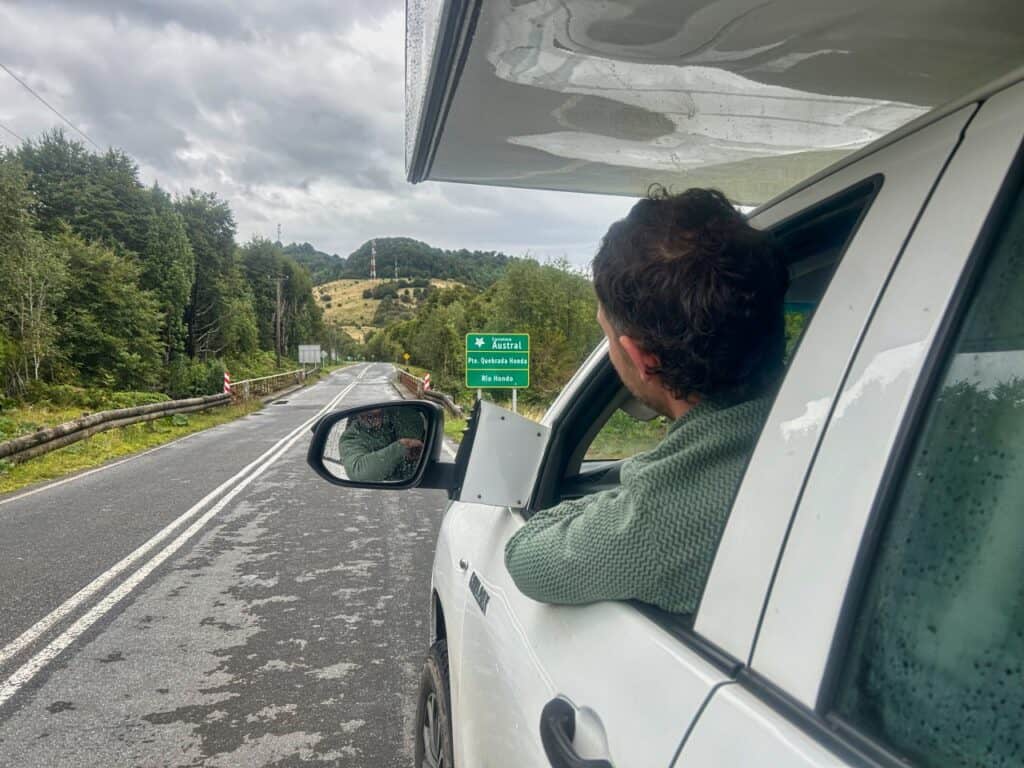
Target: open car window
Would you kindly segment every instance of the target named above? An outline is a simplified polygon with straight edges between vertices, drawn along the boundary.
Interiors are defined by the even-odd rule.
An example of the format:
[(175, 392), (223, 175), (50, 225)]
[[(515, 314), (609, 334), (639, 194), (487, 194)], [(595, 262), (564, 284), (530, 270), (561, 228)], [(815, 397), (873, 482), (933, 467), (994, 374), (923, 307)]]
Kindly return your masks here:
[(664, 417), (656, 415), (649, 420), (641, 420), (621, 409), (617, 409), (610, 416), (588, 447), (584, 457), (584, 463), (593, 462), (605, 462), (622, 460), (651, 449), (664, 439), (668, 430), (668, 420)]

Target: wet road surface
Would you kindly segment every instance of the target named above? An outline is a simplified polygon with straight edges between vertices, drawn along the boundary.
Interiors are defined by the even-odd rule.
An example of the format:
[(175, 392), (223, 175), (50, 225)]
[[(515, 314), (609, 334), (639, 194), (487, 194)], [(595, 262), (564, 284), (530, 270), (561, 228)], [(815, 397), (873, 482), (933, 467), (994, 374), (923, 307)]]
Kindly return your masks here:
[[(445, 497), (436, 491), (382, 492), (335, 488), (315, 477), (304, 462), (309, 428), (297, 429), (342, 394), (335, 408), (398, 397), (389, 384), (390, 365), (359, 365), (335, 373), (329, 379), (235, 423), (204, 432), (108, 470), (23, 497), (0, 498), (0, 703), (0, 766), (278, 766), (301, 765), (410, 766), (415, 692), (427, 643), (430, 564)], [(169, 527), (172, 531), (91, 593), (96, 581)]]

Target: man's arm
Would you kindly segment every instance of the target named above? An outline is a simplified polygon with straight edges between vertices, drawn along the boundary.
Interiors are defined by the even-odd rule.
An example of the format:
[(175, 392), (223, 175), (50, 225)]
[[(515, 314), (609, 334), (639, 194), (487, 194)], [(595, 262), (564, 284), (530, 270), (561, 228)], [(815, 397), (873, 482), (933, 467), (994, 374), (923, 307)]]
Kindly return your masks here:
[(643, 599), (656, 595), (668, 544), (650, 510), (659, 504), (626, 487), (563, 503), (537, 513), (509, 540), (505, 550), (506, 565), (515, 583), (524, 594), (538, 601), (563, 604), (582, 604), (602, 600)]
[(340, 450), (345, 470), (351, 480), (358, 482), (372, 482), (390, 479), (395, 471), (405, 459), (407, 451), (405, 446), (396, 441), (376, 451), (371, 451), (354, 435), (344, 434), (341, 439)]

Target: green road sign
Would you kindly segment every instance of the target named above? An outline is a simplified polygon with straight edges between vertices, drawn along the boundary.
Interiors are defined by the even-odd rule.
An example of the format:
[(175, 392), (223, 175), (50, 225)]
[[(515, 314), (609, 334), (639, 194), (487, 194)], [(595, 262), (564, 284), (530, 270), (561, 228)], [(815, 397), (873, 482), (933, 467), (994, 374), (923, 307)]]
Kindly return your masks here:
[(471, 333), (466, 335), (466, 387), (471, 388), (529, 388), (529, 334), (519, 334)]
[(529, 370), (493, 371), (466, 371), (466, 387), (471, 388), (488, 388), (492, 389), (499, 388), (529, 388)]
[(513, 369), (525, 370), (529, 368), (529, 353), (506, 353), (502, 352), (492, 353), (488, 352), (484, 353), (467, 350), (466, 357), (466, 365), (468, 370)]

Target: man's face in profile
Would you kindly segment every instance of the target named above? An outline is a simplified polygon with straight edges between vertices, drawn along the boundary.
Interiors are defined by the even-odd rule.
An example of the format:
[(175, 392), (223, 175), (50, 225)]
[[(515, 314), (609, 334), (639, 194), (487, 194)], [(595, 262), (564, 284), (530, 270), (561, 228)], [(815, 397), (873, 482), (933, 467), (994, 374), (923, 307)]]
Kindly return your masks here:
[(609, 342), (609, 357), (623, 384), (636, 398), (658, 413), (671, 416), (671, 410), (666, 407), (667, 394), (657, 377), (643, 377), (634, 361), (621, 342), (622, 334), (617, 331), (605, 315), (603, 308), (599, 302), (598, 307), (597, 319)]
[(635, 366), (619, 340), (619, 334), (604, 314), (603, 306), (598, 304), (597, 320), (609, 341), (609, 356), (614, 367), (623, 383), (632, 394), (643, 400), (644, 387), (638, 372)]
[(383, 420), (383, 409), (373, 409), (358, 415), (358, 418), (363, 426), (369, 428), (379, 428)]

